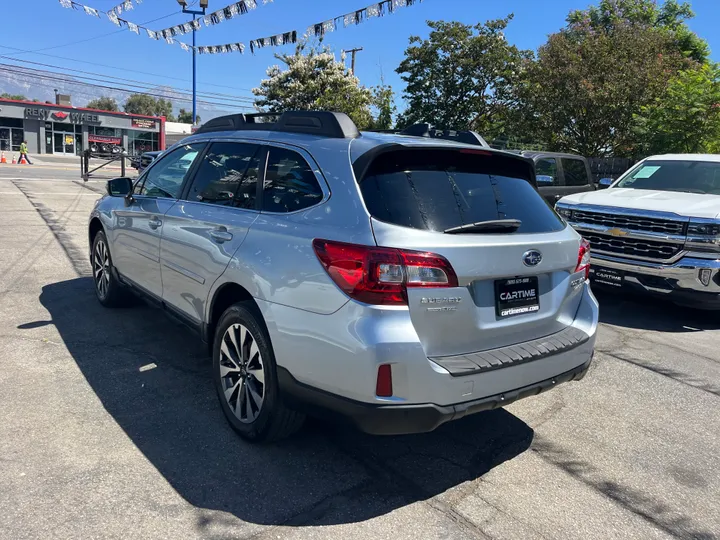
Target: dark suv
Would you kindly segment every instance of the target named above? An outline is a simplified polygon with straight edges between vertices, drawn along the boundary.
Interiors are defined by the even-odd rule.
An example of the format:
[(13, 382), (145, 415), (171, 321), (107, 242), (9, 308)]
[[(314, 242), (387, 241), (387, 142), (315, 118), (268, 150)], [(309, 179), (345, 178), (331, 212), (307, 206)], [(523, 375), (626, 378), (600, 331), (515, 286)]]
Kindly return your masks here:
[(567, 195), (592, 191), (596, 189), (593, 181), (589, 164), (586, 158), (575, 154), (548, 152), (524, 151), (516, 152), (534, 161), (536, 173), (536, 180), (539, 192), (552, 206), (563, 197)]

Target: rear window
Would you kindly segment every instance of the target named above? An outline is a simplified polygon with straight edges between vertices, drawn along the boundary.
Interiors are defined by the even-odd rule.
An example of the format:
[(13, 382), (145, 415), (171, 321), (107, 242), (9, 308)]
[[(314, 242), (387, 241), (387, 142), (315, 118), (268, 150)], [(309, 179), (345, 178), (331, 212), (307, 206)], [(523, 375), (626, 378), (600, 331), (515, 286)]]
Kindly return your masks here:
[(565, 186), (584, 186), (590, 184), (590, 179), (584, 161), (577, 159), (563, 158), (561, 159), (565, 180)]
[(451, 228), (483, 221), (503, 219), (518, 219), (523, 223), (514, 233), (542, 233), (562, 230), (565, 225), (539, 194), (529, 180), (530, 166), (523, 161), (512, 157), (429, 149), (417, 150), (413, 149), (387, 152), (378, 156), (370, 165), (360, 183), (361, 192), (367, 207), (373, 217), (393, 224), (420, 229), (441, 232)]

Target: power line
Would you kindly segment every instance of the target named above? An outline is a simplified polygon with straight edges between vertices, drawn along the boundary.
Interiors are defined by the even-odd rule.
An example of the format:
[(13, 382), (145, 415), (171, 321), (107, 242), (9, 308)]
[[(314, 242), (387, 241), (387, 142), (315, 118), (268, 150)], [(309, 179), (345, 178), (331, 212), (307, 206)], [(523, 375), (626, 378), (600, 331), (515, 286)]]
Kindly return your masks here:
[[(187, 79), (137, 70), (82, 60), (44, 53), (32, 53), (44, 56), (65, 60), (73, 62), (97, 66), (127, 72), (135, 73), (157, 77), (185, 82), (189, 82)], [(222, 85), (213, 83), (201, 83), (207, 86), (211, 86), (221, 88), (225, 88), (233, 90), (246, 91), (251, 92), (251, 89), (234, 87), (226, 85)], [(13, 47), (0, 45), (0, 48), (8, 49), (25, 53), (30, 51)], [(8, 57), (14, 59), (12, 60), (24, 61), (23, 59)]]
[[(50, 75), (44, 74), (43, 77), (50, 80), (55, 80), (71, 84), (80, 85), (111, 90), (118, 91), (130, 94), (138, 92), (129, 89), (113, 86), (108, 86), (74, 80), (66, 77), (54, 77)], [(0, 71), (8, 72), (26, 76), (33, 76), (36, 74), (22, 70), (28, 70), (29, 68), (18, 67), (18, 69), (13, 69), (5, 67), (0, 67)], [(252, 109), (252, 107), (245, 106), (228, 103), (224, 103), (213, 101), (199, 100), (198, 103), (209, 105), (231, 106), (235, 106), (239, 108)], [(165, 99), (173, 99), (165, 95), (148, 92), (141, 92), (147, 95)], [(190, 99), (180, 97), (175, 99), (178, 101), (190, 102)]]
[[(43, 63), (17, 59), (0, 54), (0, 58), (46, 67), (79, 73), (111, 80), (109, 81), (104, 80), (99, 82), (112, 82), (119, 81), (127, 87), (129, 83), (136, 83), (142, 86), (156, 89), (158, 85), (149, 82), (117, 77), (91, 72), (47, 64)], [(231, 101), (254, 102), (254, 98), (227, 94), (208, 92), (199, 92), (196, 94), (212, 99), (218, 99), (224, 101)], [(37, 71), (41, 73), (47, 73), (47, 71), (11, 64), (0, 64), (0, 65), (16, 67), (29, 70)], [(192, 90), (165, 86), (174, 92), (190, 94)], [(60, 74), (82, 79), (91, 79), (91, 77), (74, 75), (65, 73)], [(129, 86), (136, 86), (131, 84)]]

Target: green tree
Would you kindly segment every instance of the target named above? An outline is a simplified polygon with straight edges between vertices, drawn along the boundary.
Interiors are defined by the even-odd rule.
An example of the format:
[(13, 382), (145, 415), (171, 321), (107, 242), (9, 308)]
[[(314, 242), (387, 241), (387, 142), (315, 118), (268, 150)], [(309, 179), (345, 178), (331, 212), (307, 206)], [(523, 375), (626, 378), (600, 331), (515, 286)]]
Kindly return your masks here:
[(358, 79), (350, 73), (342, 61), (337, 61), (332, 53), (327, 47), (320, 48), (301, 42), (293, 54), (276, 54), (275, 57), (284, 64), (284, 69), (277, 65), (269, 67), (266, 71), (268, 78), (261, 81), (260, 86), (252, 90), (256, 97), (255, 104), (259, 110), (269, 112), (281, 112), (289, 110), (326, 110), (346, 113), (361, 130), (373, 125), (370, 107), (372, 100), (372, 91), (360, 85)]
[(119, 111), (119, 107), (115, 99), (110, 97), (101, 97), (96, 99), (92, 100), (87, 103), (86, 107), (89, 108), (108, 111), (115, 112)]
[(425, 122), (447, 129), (473, 129), (485, 135), (493, 135), (502, 130), (504, 114), (513, 95), (511, 91), (518, 74), (517, 69), (522, 60), (531, 57), (531, 52), (521, 50), (507, 42), (503, 33), (513, 16), (471, 26), (457, 22), (427, 21), (431, 31), (427, 40), (416, 36), (410, 37), (410, 45), (405, 52), (405, 58), (396, 70), (407, 85), (403, 94), (409, 105), (398, 121), (399, 126)]
[(680, 3), (676, 0), (666, 0), (660, 5), (654, 0), (601, 0), (597, 6), (592, 6), (585, 10), (577, 10), (570, 13), (567, 19), (570, 31), (575, 28), (582, 30), (588, 27), (610, 34), (616, 27), (628, 24), (651, 27), (668, 33), (672, 40), (674, 47), (684, 55), (700, 63), (706, 62), (709, 56), (709, 48), (706, 42), (700, 38), (687, 27), (686, 21), (693, 18), (694, 14), (689, 3), (685, 2)]
[(663, 93), (670, 76), (693, 64), (673, 48), (671, 35), (651, 27), (626, 23), (615, 27), (610, 31), (597, 31), (589, 27), (582, 30), (576, 27), (571, 32), (563, 31), (550, 36), (548, 42), (539, 49), (537, 60), (526, 64), (523, 69), (522, 83), (515, 88), (518, 105), (514, 111), (515, 124), (513, 132), (547, 144), (552, 149), (574, 152), (589, 156), (615, 155), (620, 156), (636, 156), (638, 149), (633, 116)]
[(15, 100), (22, 101), (28, 101), (28, 98), (25, 96), (20, 94), (16, 94), (2, 93), (1, 95), (0, 93), (0, 98)]
[[(177, 118), (177, 121), (181, 123), (192, 123), (192, 112), (187, 110), (183, 108), (180, 108)], [(196, 123), (199, 124), (201, 123), (201, 116), (196, 114)]]
[(373, 122), (373, 129), (382, 130), (387, 130), (392, 128), (393, 122), (393, 116), (397, 109), (394, 100), (395, 95), (390, 85), (385, 85), (383, 81), (379, 86), (372, 88), (372, 103), (376, 113)]
[(670, 153), (698, 153), (720, 151), (720, 66), (709, 64), (695, 69), (681, 71), (669, 83), (664, 93), (658, 97), (650, 104), (642, 108), (639, 114), (635, 117), (637, 134), (643, 143), (643, 151), (647, 154)]
[(168, 100), (161, 98), (156, 99), (150, 95), (144, 94), (134, 94), (128, 97), (124, 105), (124, 111), (128, 113), (152, 116), (165, 116), (168, 121), (175, 121), (172, 111), (172, 103)]

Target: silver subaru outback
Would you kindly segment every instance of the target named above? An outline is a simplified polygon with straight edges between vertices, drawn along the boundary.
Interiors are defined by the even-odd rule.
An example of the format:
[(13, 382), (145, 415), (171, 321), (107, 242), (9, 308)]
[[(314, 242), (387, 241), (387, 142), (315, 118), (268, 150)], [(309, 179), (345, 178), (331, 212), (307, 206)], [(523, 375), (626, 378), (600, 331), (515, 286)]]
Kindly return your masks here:
[(430, 431), (447, 421), (506, 404), (584, 376), (592, 359), (599, 309), (588, 283), (590, 248), (538, 195), (532, 162), (519, 156), (439, 138), (360, 132), (345, 114), (307, 111), (275, 115), (230, 115), (213, 120), (163, 154), (134, 183), (125, 177), (108, 181), (108, 194), (97, 202), (88, 222), (92, 266), (98, 300), (105, 306), (121, 305), (130, 290), (156, 303), (169, 314), (197, 330), (212, 352), (214, 381), (223, 412), (234, 429), (247, 440), (276, 440), (299, 429), (306, 413), (343, 417), (370, 434), (400, 434)]

